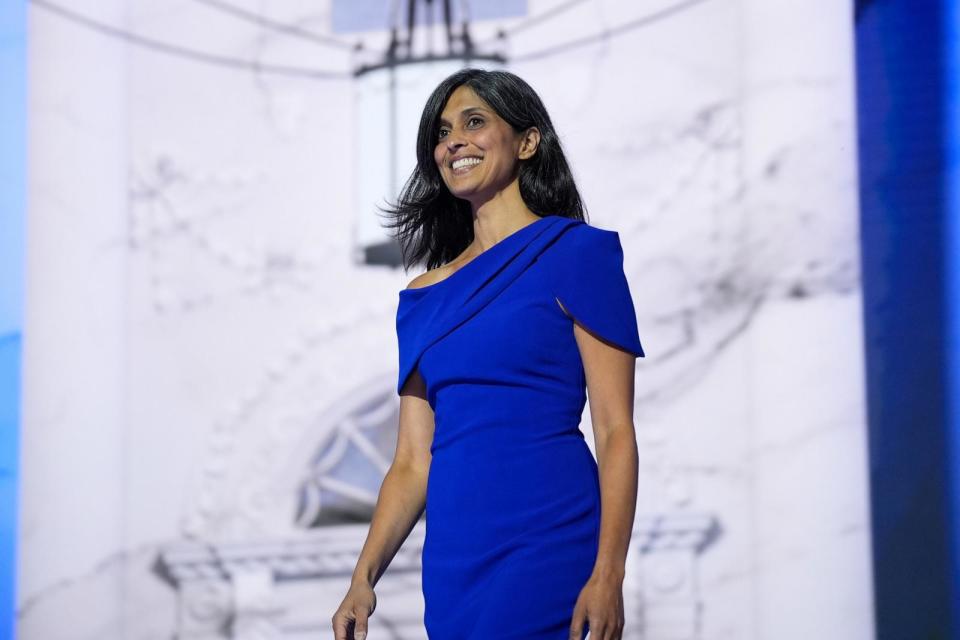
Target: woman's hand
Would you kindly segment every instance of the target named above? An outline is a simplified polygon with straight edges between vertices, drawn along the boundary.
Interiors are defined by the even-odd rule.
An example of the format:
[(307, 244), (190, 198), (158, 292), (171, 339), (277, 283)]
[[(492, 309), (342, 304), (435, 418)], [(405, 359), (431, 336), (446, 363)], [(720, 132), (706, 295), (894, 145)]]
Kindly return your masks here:
[(364, 640), (367, 633), (369, 616), (374, 612), (376, 605), (376, 596), (370, 584), (364, 581), (357, 580), (352, 582), (349, 590), (332, 619), (335, 640)]
[(584, 624), (587, 621), (591, 640), (621, 640), (624, 623), (624, 608), (621, 582), (615, 579), (592, 576), (581, 591), (575, 606), (570, 631), (570, 640), (582, 640)]

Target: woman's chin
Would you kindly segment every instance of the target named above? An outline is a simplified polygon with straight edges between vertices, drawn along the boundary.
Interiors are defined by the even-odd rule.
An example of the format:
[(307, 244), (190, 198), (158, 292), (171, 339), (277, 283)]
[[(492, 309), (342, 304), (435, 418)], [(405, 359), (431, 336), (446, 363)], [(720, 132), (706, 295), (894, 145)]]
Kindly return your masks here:
[(467, 200), (476, 193), (476, 190), (471, 188), (465, 187), (461, 185), (456, 185), (452, 187), (448, 184), (448, 189), (453, 196), (458, 198)]

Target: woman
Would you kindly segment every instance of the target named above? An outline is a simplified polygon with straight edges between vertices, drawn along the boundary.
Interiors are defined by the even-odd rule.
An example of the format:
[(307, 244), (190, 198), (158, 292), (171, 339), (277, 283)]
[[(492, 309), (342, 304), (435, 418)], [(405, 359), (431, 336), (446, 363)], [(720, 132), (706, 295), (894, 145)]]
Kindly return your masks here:
[[(582, 639), (589, 629), (596, 640), (620, 638), (624, 622), (622, 586), (637, 492), (637, 449), (632, 416), (635, 357), (643, 356), (618, 233), (590, 226), (583, 219), (584, 209), (559, 140), (541, 100), (527, 83), (509, 72), (462, 69), (444, 80), (429, 97), (420, 123), (416, 169), (391, 214), (409, 264), (425, 258), (428, 269), (400, 292), (398, 311), (400, 421), (395, 458), (381, 488), (373, 519), (347, 594), (332, 619), (336, 640), (363, 639), (376, 604), (373, 587), (426, 508), (426, 533), (421, 557), (426, 631), (432, 640), (493, 639)], [(588, 388), (600, 473), (578, 427)]]

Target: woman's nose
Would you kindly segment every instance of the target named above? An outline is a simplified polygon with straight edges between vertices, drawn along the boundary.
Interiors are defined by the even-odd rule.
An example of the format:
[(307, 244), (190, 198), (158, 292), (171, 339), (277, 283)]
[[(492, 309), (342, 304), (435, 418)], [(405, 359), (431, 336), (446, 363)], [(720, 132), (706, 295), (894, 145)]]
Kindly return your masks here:
[(462, 146), (466, 143), (462, 135), (458, 133), (451, 132), (447, 134), (446, 139), (445, 139), (449, 150), (453, 151), (460, 146)]

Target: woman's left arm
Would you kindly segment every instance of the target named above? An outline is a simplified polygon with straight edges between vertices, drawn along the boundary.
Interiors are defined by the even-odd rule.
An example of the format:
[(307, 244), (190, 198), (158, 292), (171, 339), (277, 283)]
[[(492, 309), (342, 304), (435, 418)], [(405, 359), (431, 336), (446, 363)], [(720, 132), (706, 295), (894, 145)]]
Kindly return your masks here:
[(570, 639), (581, 640), (583, 621), (589, 621), (590, 637), (599, 640), (617, 640), (621, 638), (624, 622), (624, 611), (622, 591), (627, 552), (631, 537), (636, 507), (638, 476), (638, 452), (633, 419), (635, 356), (607, 342), (591, 333), (579, 323), (575, 321), (574, 332), (584, 366), (600, 479), (602, 508), (598, 553), (593, 572), (578, 599), (570, 632)]

